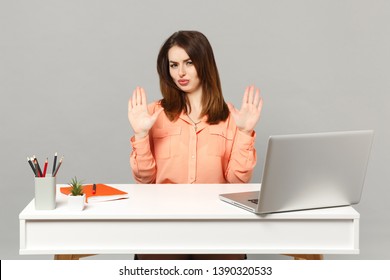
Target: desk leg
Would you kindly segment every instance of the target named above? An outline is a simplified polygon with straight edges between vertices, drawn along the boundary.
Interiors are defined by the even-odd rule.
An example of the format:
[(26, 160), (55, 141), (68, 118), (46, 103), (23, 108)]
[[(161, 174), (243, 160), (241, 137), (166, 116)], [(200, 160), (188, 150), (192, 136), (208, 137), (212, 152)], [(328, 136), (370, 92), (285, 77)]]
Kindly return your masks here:
[(63, 255), (54, 255), (54, 260), (79, 260), (81, 258), (85, 257), (94, 256), (94, 254), (67, 254)]
[(290, 256), (294, 258), (294, 260), (322, 260), (324, 259), (322, 254), (285, 254), (286, 256)]

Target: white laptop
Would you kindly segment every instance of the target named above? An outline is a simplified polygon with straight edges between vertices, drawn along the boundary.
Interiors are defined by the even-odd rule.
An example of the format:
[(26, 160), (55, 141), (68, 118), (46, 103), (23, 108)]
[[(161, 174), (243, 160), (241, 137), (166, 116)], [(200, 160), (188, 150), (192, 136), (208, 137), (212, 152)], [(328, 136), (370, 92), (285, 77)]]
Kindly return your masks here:
[(260, 191), (224, 194), (220, 194), (220, 199), (234, 205), (258, 214), (341, 206), (356, 204), (360, 201), (374, 133), (370, 130), (363, 131), (353, 131), (272, 136), (269, 138)]

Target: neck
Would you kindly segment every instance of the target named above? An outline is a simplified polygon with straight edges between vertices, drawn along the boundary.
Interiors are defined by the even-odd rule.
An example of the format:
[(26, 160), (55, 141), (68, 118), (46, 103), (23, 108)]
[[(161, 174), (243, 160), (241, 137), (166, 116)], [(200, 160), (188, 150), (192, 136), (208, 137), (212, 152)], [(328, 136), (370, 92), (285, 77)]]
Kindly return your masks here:
[(191, 113), (189, 114), (191, 118), (198, 120), (200, 115), (202, 111), (202, 92), (201, 87), (199, 90), (189, 93), (187, 93), (187, 97), (189, 102), (189, 104), (191, 107)]

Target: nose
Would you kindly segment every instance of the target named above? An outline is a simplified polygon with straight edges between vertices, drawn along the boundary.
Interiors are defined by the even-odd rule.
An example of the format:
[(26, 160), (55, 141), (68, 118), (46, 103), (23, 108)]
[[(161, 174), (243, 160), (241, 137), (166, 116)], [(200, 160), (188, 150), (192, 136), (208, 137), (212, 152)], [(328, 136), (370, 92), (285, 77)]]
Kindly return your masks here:
[(180, 77), (184, 77), (186, 75), (185, 66), (183, 65), (179, 67), (179, 75)]

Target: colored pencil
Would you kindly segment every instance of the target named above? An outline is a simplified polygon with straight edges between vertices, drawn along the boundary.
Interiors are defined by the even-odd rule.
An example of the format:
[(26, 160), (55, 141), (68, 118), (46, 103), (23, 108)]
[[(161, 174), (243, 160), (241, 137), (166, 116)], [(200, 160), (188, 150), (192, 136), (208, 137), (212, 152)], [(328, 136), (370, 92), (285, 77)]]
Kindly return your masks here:
[(37, 177), (41, 177), (41, 173), (39, 171), (38, 164), (36, 158), (32, 157), (31, 159), (34, 164), (37, 176)]
[(34, 154), (33, 156), (34, 160), (36, 163), (38, 170), (38, 176), (41, 177), (42, 177), (42, 173), (43, 174), (39, 164), (38, 160)]
[(54, 178), (56, 176), (59, 169), (62, 163), (64, 156), (62, 156), (56, 169), (53, 175)]
[(35, 168), (30, 158), (28, 157), (27, 156), (27, 160), (34, 173), (35, 176), (37, 176), (37, 174), (35, 170)]
[(54, 158), (53, 165), (52, 174), (54, 178), (54, 174), (56, 169), (57, 156), (57, 152), (56, 152)]
[(43, 177), (46, 177), (47, 168), (48, 164), (48, 158), (46, 158), (44, 165)]

